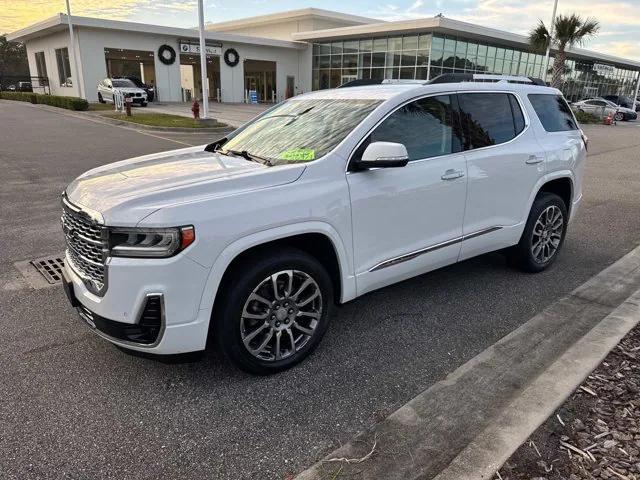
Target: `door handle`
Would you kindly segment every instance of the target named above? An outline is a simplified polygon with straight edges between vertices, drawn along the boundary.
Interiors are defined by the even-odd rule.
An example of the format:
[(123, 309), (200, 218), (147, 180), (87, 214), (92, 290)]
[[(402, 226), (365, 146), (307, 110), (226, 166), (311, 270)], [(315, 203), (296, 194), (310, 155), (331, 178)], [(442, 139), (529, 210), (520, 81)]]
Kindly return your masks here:
[(463, 177), (465, 173), (461, 170), (449, 169), (445, 171), (445, 172), (441, 177), (442, 180), (452, 180)]
[(534, 155), (530, 155), (526, 161), (526, 164), (538, 164), (543, 162), (544, 160), (542, 157)]

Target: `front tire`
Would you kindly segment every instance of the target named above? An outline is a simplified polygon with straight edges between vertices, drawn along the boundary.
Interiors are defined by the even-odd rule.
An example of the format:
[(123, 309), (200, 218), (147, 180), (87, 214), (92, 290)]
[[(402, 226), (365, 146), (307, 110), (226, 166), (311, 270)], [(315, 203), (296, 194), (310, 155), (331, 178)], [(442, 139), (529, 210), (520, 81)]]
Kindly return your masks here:
[(235, 267), (218, 298), (221, 303), (220, 308), (216, 308), (214, 322), (215, 329), (212, 333), (222, 351), (233, 364), (246, 372), (263, 375), (279, 372), (291, 367), (310, 355), (320, 342), (327, 328), (329, 320), (329, 310), (333, 303), (333, 289), (329, 275), (320, 263), (312, 256), (298, 249), (288, 248), (266, 251), (259, 255), (252, 256)]
[(102, 104), (106, 103), (101, 94), (102, 93), (98, 93), (98, 102)]
[(568, 218), (567, 208), (563, 200), (556, 194), (544, 192), (538, 195), (533, 204), (524, 230), (519, 243), (510, 250), (509, 255), (511, 262), (522, 270), (536, 273), (547, 269), (556, 259), (560, 250), (563, 245), (566, 233)]
[(625, 118), (623, 113), (619, 112), (615, 114), (614, 119), (617, 121), (623, 121)]

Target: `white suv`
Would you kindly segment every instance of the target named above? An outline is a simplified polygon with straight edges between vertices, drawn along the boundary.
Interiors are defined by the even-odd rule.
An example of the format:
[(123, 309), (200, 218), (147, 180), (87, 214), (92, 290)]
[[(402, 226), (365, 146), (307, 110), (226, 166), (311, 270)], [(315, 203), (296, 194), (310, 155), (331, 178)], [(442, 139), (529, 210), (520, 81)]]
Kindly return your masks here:
[(536, 272), (551, 266), (561, 249), (569, 221), (580, 203), (587, 141), (560, 92), (549, 87), (505, 81), (380, 85), (318, 91), (288, 99), (214, 144), (139, 157), (93, 169), (74, 180), (63, 193), (63, 226), (67, 242), (65, 291), (83, 319), (101, 336), (122, 347), (165, 355), (202, 350), (213, 339), (236, 366), (254, 373), (273, 373), (299, 362), (317, 346), (328, 326), (330, 308), (382, 287), (487, 252), (504, 249), (512, 261), (525, 270)]

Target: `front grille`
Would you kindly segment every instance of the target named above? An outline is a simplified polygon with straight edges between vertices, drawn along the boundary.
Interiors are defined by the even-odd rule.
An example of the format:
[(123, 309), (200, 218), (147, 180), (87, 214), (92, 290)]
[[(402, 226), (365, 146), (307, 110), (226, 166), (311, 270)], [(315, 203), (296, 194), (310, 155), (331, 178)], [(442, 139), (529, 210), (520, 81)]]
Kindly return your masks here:
[(101, 294), (106, 288), (106, 278), (105, 253), (108, 247), (106, 239), (105, 227), (97, 223), (86, 214), (70, 206), (63, 199), (63, 211), (61, 219), (69, 258), (71, 262), (71, 266), (82, 278), (89, 289), (94, 293)]
[(141, 97), (141, 94), (140, 93), (136, 93), (135, 96), (137, 97)]

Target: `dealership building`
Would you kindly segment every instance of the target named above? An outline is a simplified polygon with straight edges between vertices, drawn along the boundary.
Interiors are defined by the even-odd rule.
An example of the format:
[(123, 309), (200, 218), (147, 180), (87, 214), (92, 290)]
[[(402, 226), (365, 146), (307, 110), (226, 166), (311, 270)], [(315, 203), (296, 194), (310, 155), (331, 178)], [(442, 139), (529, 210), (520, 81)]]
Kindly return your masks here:
[[(458, 72), (491, 73), (543, 77), (543, 55), (532, 51), (525, 36), (447, 18), (441, 15), (431, 18), (389, 22), (313, 8), (298, 10), (206, 25), (207, 94), (210, 100), (226, 102), (275, 102), (306, 91), (333, 88), (353, 79), (429, 79), (443, 73)], [(78, 66), (77, 79), (69, 53), (71, 49), (67, 15), (58, 15), (10, 34), (7, 40), (25, 42), (31, 74), (35, 90), (42, 87), (57, 95), (82, 96), (91, 101), (97, 101), (97, 84), (106, 77), (134, 76), (155, 87), (160, 101), (182, 101), (202, 96), (198, 30), (75, 16), (71, 17), (75, 41), (74, 50)], [(633, 96), (640, 78), (640, 62), (593, 51), (576, 48), (569, 50), (562, 90), (569, 99), (612, 94)]]

